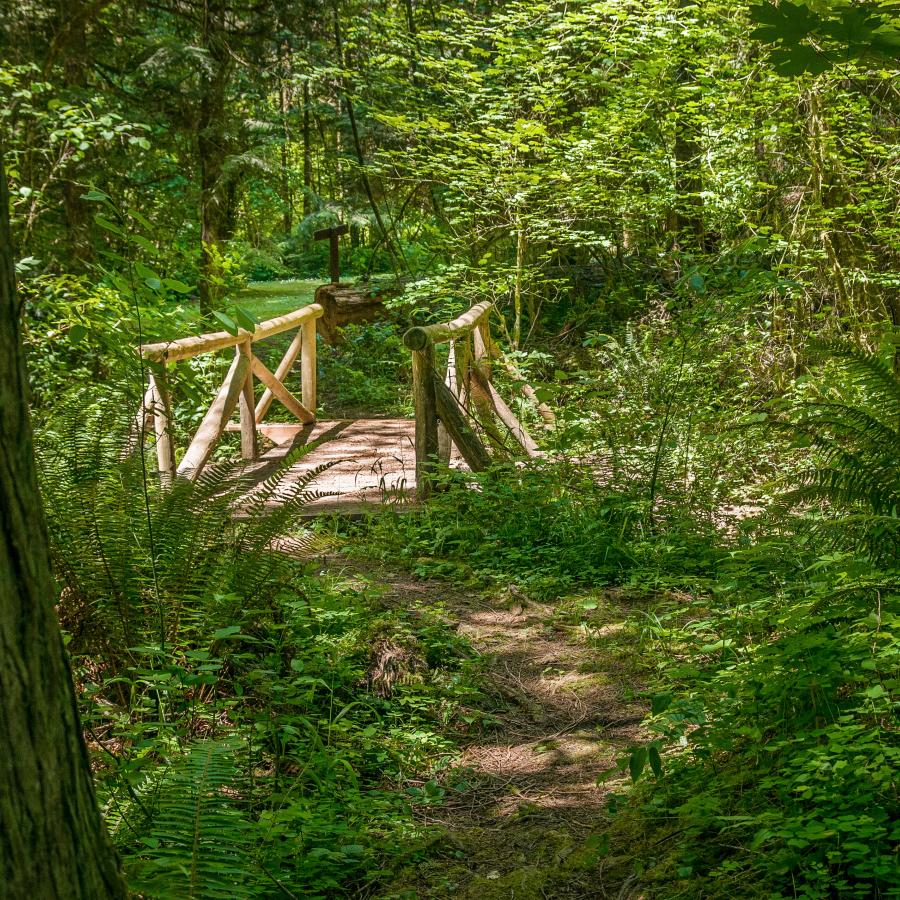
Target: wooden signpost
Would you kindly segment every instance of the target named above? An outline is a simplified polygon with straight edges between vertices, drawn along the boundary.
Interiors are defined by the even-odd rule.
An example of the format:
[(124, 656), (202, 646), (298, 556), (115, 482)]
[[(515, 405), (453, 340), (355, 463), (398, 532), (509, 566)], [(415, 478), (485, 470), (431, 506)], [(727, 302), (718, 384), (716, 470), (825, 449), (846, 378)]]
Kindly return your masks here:
[(340, 225), (319, 230), (314, 233), (314, 239), (319, 240), (330, 239), (330, 268), (331, 282), (336, 285), (340, 280), (339, 253), (339, 236), (349, 233), (349, 227), (346, 225)]

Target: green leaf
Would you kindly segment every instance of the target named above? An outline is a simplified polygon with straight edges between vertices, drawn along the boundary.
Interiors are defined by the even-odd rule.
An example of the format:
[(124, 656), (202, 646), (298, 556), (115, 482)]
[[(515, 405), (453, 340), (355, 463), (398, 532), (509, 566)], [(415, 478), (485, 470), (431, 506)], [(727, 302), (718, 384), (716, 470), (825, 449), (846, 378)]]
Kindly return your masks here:
[(648, 760), (648, 751), (646, 747), (640, 747), (632, 750), (629, 760), (628, 766), (632, 781), (636, 783), (640, 776), (643, 772)]
[(81, 199), (93, 202), (100, 202), (109, 201), (109, 196), (102, 192), (95, 189), (92, 189), (79, 196)]
[(123, 229), (103, 216), (97, 214), (94, 218), (97, 225), (106, 230), (123, 237), (127, 237)]
[(68, 338), (71, 343), (76, 344), (84, 340), (88, 333), (88, 329), (82, 324), (76, 323), (68, 330)]
[(235, 319), (241, 327), (250, 332), (254, 332), (259, 321), (251, 312), (241, 307), (235, 307)]
[(142, 235), (137, 234), (133, 234), (128, 236), (129, 241), (139, 247), (150, 255), (155, 255), (157, 252), (157, 248), (152, 242)]
[(671, 704), (673, 700), (673, 694), (670, 692), (662, 692), (653, 696), (651, 700), (651, 710), (654, 715), (664, 712)]
[(648, 759), (650, 767), (655, 777), (659, 778), (662, 774), (662, 763), (660, 754), (658, 748), (652, 745), (648, 749)]
[(213, 315), (222, 325), (227, 332), (234, 336), (238, 336), (239, 328), (236, 322), (231, 317), (224, 313), (214, 310)]
[(163, 282), (166, 288), (182, 294), (190, 293), (193, 289), (191, 286), (177, 279), (167, 278)]
[(213, 633), (212, 640), (219, 640), (239, 634), (242, 631), (240, 626), (232, 625), (234, 626), (229, 626), (219, 629)]
[(811, 46), (805, 45), (778, 48), (772, 51), (770, 58), (777, 72), (781, 75), (794, 76), (806, 73), (819, 74), (831, 68), (831, 62), (822, 54)]

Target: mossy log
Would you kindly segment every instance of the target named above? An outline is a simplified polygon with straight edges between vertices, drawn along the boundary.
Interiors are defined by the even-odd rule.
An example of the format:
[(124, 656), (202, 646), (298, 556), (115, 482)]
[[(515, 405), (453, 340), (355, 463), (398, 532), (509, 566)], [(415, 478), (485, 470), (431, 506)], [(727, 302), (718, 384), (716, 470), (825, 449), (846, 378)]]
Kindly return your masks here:
[(340, 284), (323, 284), (316, 290), (315, 302), (323, 307), (325, 313), (318, 321), (318, 329), (324, 340), (332, 346), (339, 345), (343, 340), (339, 329), (344, 325), (374, 321), (387, 315), (384, 305), (384, 301), (388, 295), (382, 292), (376, 293), (366, 284), (352, 285)]

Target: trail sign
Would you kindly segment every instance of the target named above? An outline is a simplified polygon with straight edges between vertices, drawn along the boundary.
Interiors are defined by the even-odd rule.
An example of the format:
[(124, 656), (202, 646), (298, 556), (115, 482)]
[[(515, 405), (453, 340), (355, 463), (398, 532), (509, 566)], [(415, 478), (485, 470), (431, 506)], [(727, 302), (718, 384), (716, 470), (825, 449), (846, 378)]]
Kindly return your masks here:
[(314, 233), (314, 239), (319, 240), (330, 239), (330, 268), (331, 282), (335, 284), (339, 283), (340, 279), (339, 252), (339, 236), (349, 233), (349, 227), (344, 224), (319, 230)]

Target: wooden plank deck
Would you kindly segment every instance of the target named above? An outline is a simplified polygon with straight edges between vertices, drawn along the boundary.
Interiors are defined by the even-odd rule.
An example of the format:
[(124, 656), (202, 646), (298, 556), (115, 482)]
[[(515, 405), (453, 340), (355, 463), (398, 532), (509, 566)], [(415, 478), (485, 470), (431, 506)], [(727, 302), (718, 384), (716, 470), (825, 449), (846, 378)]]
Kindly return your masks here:
[(307, 506), (310, 516), (332, 512), (361, 513), (387, 503), (406, 504), (415, 500), (415, 420), (386, 418), (330, 421), (319, 421), (309, 424), (267, 424), (258, 426), (260, 433), (277, 444), (257, 461), (246, 466), (245, 473), (253, 475), (257, 484), (274, 474), (288, 453), (301, 446), (316, 445), (288, 469), (271, 503), (277, 503), (279, 495), (320, 465), (330, 465), (308, 487), (328, 495), (313, 501)]

